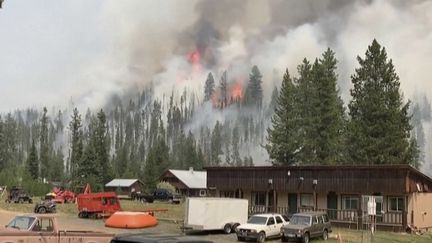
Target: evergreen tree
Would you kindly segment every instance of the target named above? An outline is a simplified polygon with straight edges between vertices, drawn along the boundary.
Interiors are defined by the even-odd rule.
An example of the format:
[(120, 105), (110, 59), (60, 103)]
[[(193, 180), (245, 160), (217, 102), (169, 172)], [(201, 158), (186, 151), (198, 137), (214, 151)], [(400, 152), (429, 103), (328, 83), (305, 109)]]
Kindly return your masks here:
[(222, 141), (221, 126), (219, 122), (220, 121), (217, 121), (213, 130), (211, 138), (211, 158), (210, 156), (211, 162), (210, 160), (211, 165), (217, 166), (218, 165), (221, 163), (220, 155), (223, 154), (222, 151)]
[(34, 139), (32, 139), (32, 143), (31, 147), (27, 161), (27, 170), (29, 171), (30, 175), (34, 180), (38, 179), (39, 173), (39, 167), (37, 155), (37, 152)]
[(344, 162), (344, 148), (343, 144), (345, 124), (343, 102), (338, 94), (337, 85), (337, 80), (336, 67), (337, 61), (334, 52), (329, 49), (322, 55), (322, 59), (314, 65), (312, 72), (313, 87), (316, 91), (317, 98), (314, 100), (315, 104), (314, 105), (316, 113), (313, 116), (318, 118), (314, 124), (316, 131), (309, 140), (316, 140), (316, 146), (315, 150), (317, 155), (317, 164), (338, 164)]
[(320, 67), (316, 62), (313, 68), (310, 62), (305, 58), (298, 68), (299, 77), (294, 81), (297, 85), (295, 99), (298, 112), (298, 116), (300, 119), (298, 128), (300, 133), (297, 141), (300, 143), (300, 149), (297, 155), (297, 162), (300, 164), (315, 164), (318, 162), (317, 157), (317, 147), (318, 147), (316, 138), (318, 134), (316, 125), (319, 121), (318, 113), (316, 105), (319, 102), (317, 94), (317, 90), (313, 81), (315, 72)]
[(221, 77), (220, 84), (219, 83), (220, 95), (220, 104), (221, 108), (223, 108), (227, 106), (228, 98), (228, 92), (227, 75), (227, 71), (224, 71)]
[(242, 166), (242, 162), (239, 151), (239, 145), (240, 139), (239, 128), (236, 124), (234, 128), (233, 127), (232, 138), (232, 159), (232, 163), (236, 166)]
[(46, 177), (50, 174), (49, 168), (50, 170), (49, 163), (51, 159), (50, 156), (50, 148), (48, 138), (48, 128), (49, 122), (47, 114), (47, 109), (48, 108), (44, 107), (42, 116), (40, 120), (40, 128), (41, 126), (40, 135), (40, 157), (40, 174), (43, 180), (44, 179), (50, 179)]
[(209, 73), (206, 80), (205, 84), (204, 95), (204, 101), (206, 101), (210, 100), (214, 92), (215, 86), (215, 82), (213, 76), (211, 72), (209, 72)]
[(144, 173), (144, 180), (146, 187), (150, 190), (155, 189), (159, 175), (161, 175), (164, 170), (168, 168), (169, 163), (169, 159), (168, 155), (169, 153), (169, 149), (163, 139), (159, 138), (152, 147), (151, 147), (146, 161)]
[[(268, 142), (265, 147), (273, 164), (283, 164), (287, 165), (294, 164), (297, 160), (296, 156), (300, 148), (298, 118), (299, 116), (295, 100), (295, 87), (293, 83), (288, 70), (286, 70), (283, 79), (280, 92), (276, 102), (275, 112), (271, 119), (272, 125), (271, 127), (267, 129), (268, 135)], [(245, 165), (248, 165), (248, 160), (245, 160)]]
[(398, 75), (396, 73), (391, 59), (387, 61), (387, 54), (385, 49), (374, 39), (372, 43), (368, 48), (365, 58), (357, 57), (360, 67), (355, 70), (355, 74), (351, 77), (353, 84), (351, 91), (352, 99), (349, 104), (349, 114), (351, 119), (349, 126), (349, 140), (350, 148), (349, 153), (352, 157), (352, 161), (361, 164), (394, 164), (409, 163), (418, 167), (416, 142), (410, 139), (410, 134), (411, 128), (408, 114), (409, 102), (404, 103), (400, 90), (400, 84)]
[(99, 182), (104, 184), (108, 182), (108, 181), (112, 179), (112, 172), (110, 168), (109, 161), (109, 151), (108, 134), (107, 127), (106, 116), (102, 108), (97, 114), (97, 119), (96, 126), (94, 132), (94, 142), (95, 150), (97, 158), (95, 162), (98, 168), (100, 168), (97, 175), (99, 178)]
[(248, 85), (246, 89), (245, 97), (245, 101), (246, 105), (252, 105), (257, 107), (260, 108), (262, 107), (263, 94), (262, 85), (261, 87), (262, 81), (262, 75), (259, 70), (257, 66), (255, 66), (257, 65), (253, 66), (251, 72), (249, 76), (249, 81)]
[(69, 129), (71, 133), (70, 152), (69, 166), (70, 174), (74, 182), (79, 179), (78, 175), (80, 161), (81, 161), (83, 153), (83, 136), (81, 128), (82, 127), (81, 120), (81, 116), (77, 108), (74, 108), (72, 117), (70, 118), (72, 119), (69, 124)]

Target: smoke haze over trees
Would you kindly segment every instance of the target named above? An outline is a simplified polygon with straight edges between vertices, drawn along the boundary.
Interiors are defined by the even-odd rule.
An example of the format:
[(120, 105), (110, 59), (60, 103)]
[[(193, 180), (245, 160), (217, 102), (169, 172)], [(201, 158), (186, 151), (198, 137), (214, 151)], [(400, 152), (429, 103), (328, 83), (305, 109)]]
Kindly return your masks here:
[[(37, 162), (41, 169), (37, 174), (51, 180), (65, 180), (56, 173), (63, 166), (68, 176), (88, 178), (98, 184), (108, 180), (101, 175), (145, 178), (154, 183), (156, 175), (168, 166), (175, 168), (200, 167), (208, 165), (252, 165), (270, 164), (273, 159), (303, 163), (345, 163), (347, 151), (342, 146), (349, 138), (339, 135), (348, 127), (350, 91), (354, 88), (350, 77), (359, 66), (355, 56), (362, 56), (374, 37), (384, 46), (399, 78), (403, 104), (411, 100), (407, 113), (411, 116), (412, 135), (420, 150), (419, 161), (423, 162), (422, 170), (428, 173), (432, 155), (426, 152), (432, 150), (431, 107), (432, 88), (428, 73), (432, 55), (431, 36), (423, 34), (432, 32), (428, 13), (432, 11), (432, 3), (427, 1), (288, 1), (277, 0), (271, 1), (190, 1), (186, 4), (177, 2), (131, 1), (127, 2), (108, 0), (89, 3), (68, 3), (68, 10), (56, 4), (54, 12), (49, 5), (46, 10), (33, 11), (24, 18), (19, 16), (20, 9), (39, 8), (35, 2), (24, 5), (18, 1), (10, 1), (0, 16), (0, 44), (10, 47), (5, 58), (0, 56), (1, 95), (14, 94), (1, 102), (0, 144), (0, 166), (7, 169), (10, 165), (27, 166), (32, 176), (36, 176), (33, 140), (37, 151)], [(281, 109), (278, 119), (289, 122), (298, 127), (305, 123), (304, 130), (289, 131), (300, 139), (283, 145), (289, 153), (275, 152), (275, 158), (267, 154), (267, 137), (278, 136), (277, 131), (267, 133), (276, 105), (296, 100), (305, 107), (287, 113), (301, 115), (301, 122), (285, 114)], [(28, 21), (44, 27), (31, 29), (22, 37), (3, 24), (12, 21), (15, 16), (17, 29)], [(47, 21), (43, 11), (48, 11), (55, 16), (65, 16), (61, 26)], [(13, 46), (14, 41), (34, 38), (29, 45)], [(290, 94), (297, 87), (299, 92), (282, 100), (277, 92)], [(22, 79), (44, 84), (37, 87), (26, 84)], [(5, 81), (18, 84), (20, 92), (13, 86), (3, 86)], [(44, 42), (32, 36), (54, 36)], [(28, 64), (22, 57), (24, 53), (31, 53)], [(91, 174), (87, 175), (79, 169), (88, 168)], [(42, 109), (43, 105), (49, 108), (45, 114)], [(56, 33), (64, 33), (65, 41)], [(93, 161), (99, 168), (91, 168)], [(318, 119), (310, 114), (320, 114)], [(308, 145), (296, 150), (303, 143)]]

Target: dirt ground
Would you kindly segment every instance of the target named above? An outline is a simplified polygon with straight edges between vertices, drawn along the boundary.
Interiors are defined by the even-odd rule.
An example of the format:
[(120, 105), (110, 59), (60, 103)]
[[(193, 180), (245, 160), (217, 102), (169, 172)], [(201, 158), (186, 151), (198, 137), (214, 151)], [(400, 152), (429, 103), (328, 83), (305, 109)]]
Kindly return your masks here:
[[(59, 223), (60, 229), (77, 230), (87, 230), (107, 232), (112, 233), (119, 234), (130, 233), (173, 234), (182, 234), (180, 229), (180, 225), (172, 222), (164, 221), (159, 221), (158, 226), (150, 228), (142, 229), (118, 229), (106, 227), (105, 228), (103, 220), (81, 219), (73, 215), (61, 213), (57, 213), (56, 215), (58, 223)], [(237, 242), (235, 234), (226, 235), (221, 232), (208, 232), (206, 233), (192, 234), (201, 239), (210, 240), (217, 242)], [(13, 217), (24, 213), (8, 211), (0, 208), (0, 225), (6, 225)], [(276, 240), (274, 241), (268, 241), (271, 242), (280, 242), (280, 240)]]

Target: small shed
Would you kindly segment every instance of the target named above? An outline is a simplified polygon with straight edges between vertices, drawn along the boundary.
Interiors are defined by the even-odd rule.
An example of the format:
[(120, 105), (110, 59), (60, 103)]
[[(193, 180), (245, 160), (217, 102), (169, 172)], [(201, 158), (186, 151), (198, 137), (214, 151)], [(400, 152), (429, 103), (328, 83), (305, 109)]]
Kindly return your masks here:
[(207, 190), (207, 171), (195, 171), (192, 167), (187, 170), (177, 170), (171, 169), (167, 170), (160, 176), (159, 180), (167, 182), (174, 186), (178, 192), (185, 196), (206, 196)]
[(106, 184), (105, 187), (105, 191), (111, 191), (116, 192), (119, 197), (122, 198), (128, 198), (130, 197), (132, 192), (140, 192), (144, 191), (144, 183), (138, 179), (113, 179), (113, 180)]

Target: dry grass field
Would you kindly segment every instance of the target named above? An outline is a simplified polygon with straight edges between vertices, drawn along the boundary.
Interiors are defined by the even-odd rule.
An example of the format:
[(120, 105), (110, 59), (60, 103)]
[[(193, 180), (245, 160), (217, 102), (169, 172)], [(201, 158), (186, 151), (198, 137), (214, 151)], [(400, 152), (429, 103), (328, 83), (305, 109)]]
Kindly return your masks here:
[[(57, 216), (61, 229), (80, 229), (120, 233), (159, 233), (180, 234), (182, 233), (180, 229), (184, 216), (185, 205), (183, 203), (179, 204), (170, 204), (165, 202), (143, 203), (135, 201), (122, 200), (121, 203), (123, 210), (130, 211), (138, 211), (150, 209), (168, 209), (168, 211), (154, 214), (159, 220), (159, 224), (157, 227), (135, 230), (105, 228), (103, 220), (79, 219), (77, 216), (78, 213), (76, 204), (57, 204)], [(330, 236), (328, 243), (341, 242), (336, 238), (340, 237), (344, 243), (363, 242), (372, 242), (395, 243), (410, 242), (421, 243), (432, 242), (432, 234), (428, 233), (421, 235), (412, 235), (403, 233), (381, 232), (377, 232), (371, 237), (367, 232), (340, 228), (335, 228)], [(32, 213), (34, 204), (8, 204), (1, 200), (0, 203), (0, 224), (4, 225), (17, 214)], [(202, 234), (203, 239), (213, 240), (215, 242), (237, 242), (235, 234), (225, 235), (220, 232), (211, 232)], [(315, 238), (312, 242), (320, 243), (325, 241)], [(269, 242), (280, 242), (280, 240), (273, 240)], [(41, 199), (35, 198), (34, 201), (37, 202)]]

